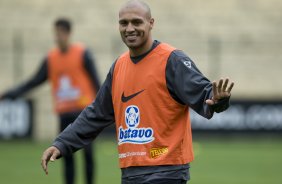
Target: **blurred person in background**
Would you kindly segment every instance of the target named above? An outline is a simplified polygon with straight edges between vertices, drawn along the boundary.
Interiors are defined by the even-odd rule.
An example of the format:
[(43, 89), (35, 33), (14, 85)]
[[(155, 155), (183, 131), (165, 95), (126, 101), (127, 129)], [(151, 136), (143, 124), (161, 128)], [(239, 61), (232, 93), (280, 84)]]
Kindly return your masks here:
[(185, 184), (190, 179), (189, 172), (190, 164), (194, 159), (192, 144), (192, 136), (189, 112), (189, 106), (198, 113), (208, 119), (212, 118), (214, 112), (220, 113), (228, 108), (232, 88), (234, 84), (227, 78), (211, 82), (201, 73), (194, 63), (184, 52), (164, 43), (152, 39), (151, 31), (153, 28), (154, 22), (148, 5), (141, 1), (133, 0), (126, 3), (119, 11), (119, 29), (121, 37), (129, 50), (120, 56), (112, 66), (103, 85), (100, 90), (95, 101), (84, 110), (75, 121), (56, 138), (52, 146), (44, 151), (41, 162), (44, 171), (48, 174), (47, 163), (62, 156), (71, 154), (94, 140), (104, 128), (114, 123), (116, 124), (120, 168), (122, 172), (122, 184)]
[[(95, 98), (100, 85), (96, 68), (90, 52), (83, 45), (79, 44), (71, 43), (71, 35), (72, 25), (69, 19), (64, 18), (60, 18), (55, 21), (54, 27), (55, 35), (55, 39), (57, 46), (49, 51), (48, 55), (44, 59), (39, 69), (31, 79), (15, 88), (8, 91), (0, 96), (1, 99), (14, 99), (22, 95), (49, 80), (52, 88), (52, 93), (54, 100), (54, 108), (59, 117), (60, 123), (60, 131), (62, 131), (70, 124), (74, 121), (84, 108), (90, 104)], [(93, 184), (94, 164), (92, 144), (90, 143), (83, 146), (84, 148), (84, 156), (86, 175), (86, 184)], [(75, 179), (75, 165), (73, 157), (71, 154), (64, 156), (64, 175), (66, 184), (73, 184)]]

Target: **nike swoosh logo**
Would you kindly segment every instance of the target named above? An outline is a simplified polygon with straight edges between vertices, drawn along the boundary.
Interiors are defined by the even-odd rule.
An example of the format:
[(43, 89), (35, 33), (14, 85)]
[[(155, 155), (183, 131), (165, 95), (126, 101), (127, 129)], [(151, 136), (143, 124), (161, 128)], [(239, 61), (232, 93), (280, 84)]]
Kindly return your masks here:
[(138, 92), (128, 96), (124, 96), (124, 91), (122, 94), (121, 99), (123, 103), (124, 101), (124, 103), (130, 100), (136, 96), (144, 91), (146, 89), (144, 89)]

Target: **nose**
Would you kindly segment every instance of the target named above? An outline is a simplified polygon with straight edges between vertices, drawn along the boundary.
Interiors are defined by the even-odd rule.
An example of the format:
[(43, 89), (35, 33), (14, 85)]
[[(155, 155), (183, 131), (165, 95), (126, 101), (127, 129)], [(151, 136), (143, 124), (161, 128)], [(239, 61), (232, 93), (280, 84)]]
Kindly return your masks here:
[(134, 32), (134, 30), (135, 30), (133, 25), (132, 25), (130, 22), (126, 28), (126, 32)]

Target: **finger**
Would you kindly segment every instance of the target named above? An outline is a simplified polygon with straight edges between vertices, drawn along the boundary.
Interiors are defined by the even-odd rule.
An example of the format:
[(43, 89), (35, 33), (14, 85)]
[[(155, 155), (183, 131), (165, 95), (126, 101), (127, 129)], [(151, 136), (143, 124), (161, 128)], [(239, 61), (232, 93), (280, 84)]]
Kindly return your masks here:
[(220, 79), (217, 87), (218, 87), (218, 93), (220, 93), (224, 90), (222, 90), (223, 79)]
[(47, 176), (48, 174), (48, 165), (47, 167), (49, 159), (44, 155), (43, 156), (41, 160), (41, 164), (42, 168), (44, 171)]
[(228, 91), (226, 90), (229, 82), (229, 78), (226, 78), (224, 81), (222, 90), (223, 92)]
[(205, 101), (206, 103), (206, 104), (210, 105), (214, 105), (215, 103), (213, 100), (209, 99)]
[(213, 81), (212, 84), (213, 97), (216, 98), (218, 95), (218, 90), (216, 81)]
[(48, 166), (47, 166), (49, 161), (50, 155), (50, 153), (44, 153), (41, 160), (41, 164), (43, 169), (46, 174), (47, 176), (48, 174)]
[(42, 164), (41, 164), (44, 171), (47, 176), (48, 174), (48, 166), (47, 165), (48, 161), (44, 160), (46, 161), (42, 161)]
[(231, 93), (231, 91), (234, 85), (234, 82), (231, 82), (231, 83), (227, 90), (228, 93)]
[(50, 161), (54, 162), (56, 160), (60, 153), (56, 151), (55, 150), (52, 156), (51, 155)]

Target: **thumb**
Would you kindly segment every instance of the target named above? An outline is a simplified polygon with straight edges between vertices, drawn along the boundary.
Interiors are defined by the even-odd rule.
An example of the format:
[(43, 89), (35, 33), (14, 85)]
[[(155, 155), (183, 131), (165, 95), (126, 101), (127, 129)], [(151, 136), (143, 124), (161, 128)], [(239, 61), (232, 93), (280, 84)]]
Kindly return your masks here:
[(215, 103), (213, 100), (209, 99), (205, 101), (206, 103), (206, 104), (210, 105), (214, 105)]
[(57, 150), (55, 150), (52, 155), (50, 159), (50, 161), (54, 162), (60, 154)]

